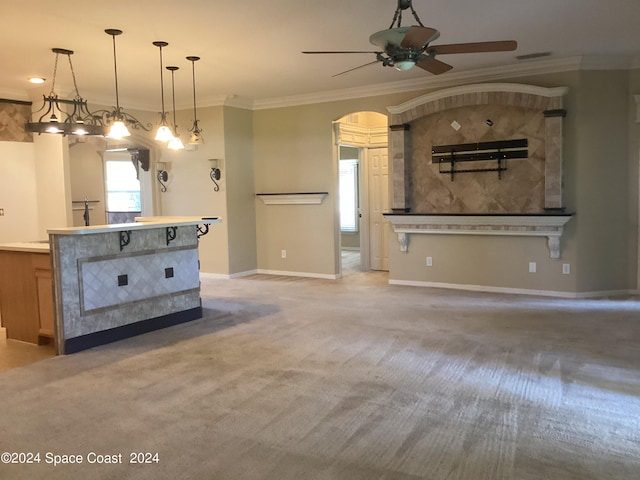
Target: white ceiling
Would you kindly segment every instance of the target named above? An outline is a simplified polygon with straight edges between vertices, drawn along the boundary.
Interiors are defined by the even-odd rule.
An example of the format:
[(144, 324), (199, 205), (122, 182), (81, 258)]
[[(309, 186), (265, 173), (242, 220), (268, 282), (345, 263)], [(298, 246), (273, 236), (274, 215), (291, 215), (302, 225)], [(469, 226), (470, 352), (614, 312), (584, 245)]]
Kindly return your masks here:
[[(156, 111), (160, 105), (159, 51), (151, 42), (162, 39), (170, 44), (164, 50), (164, 64), (180, 66), (176, 74), (176, 101), (179, 109), (192, 105), (191, 63), (184, 58), (190, 54), (202, 57), (196, 66), (198, 104), (218, 104), (221, 98), (234, 97), (248, 103), (404, 81), (429, 83), (434, 76), (418, 68), (405, 73), (377, 64), (332, 79), (332, 75), (376, 59), (373, 54), (335, 55), (302, 55), (302, 50), (374, 50), (368, 41), (370, 34), (390, 27), (397, 0), (247, 0), (243, 1), (187, 0), (117, 0), (99, 1), (3, 0), (0, 59), (0, 98), (34, 101), (50, 91), (55, 56), (50, 48), (65, 48), (75, 51), (72, 59), (81, 95), (92, 103), (115, 104), (112, 40), (103, 29), (118, 28), (125, 32), (117, 38), (118, 74), (121, 106)], [(640, 0), (414, 0), (414, 6), (424, 25), (438, 29), (442, 36), (433, 44), (515, 39), (520, 45), (515, 52), (451, 55), (438, 57), (455, 67), (449, 74), (487, 68), (584, 56), (605, 57), (623, 66), (637, 65), (640, 57)], [(56, 90), (64, 96), (72, 84), (66, 57), (60, 57)], [(553, 54), (543, 60), (517, 61), (514, 56), (549, 51)], [(49, 80), (43, 87), (33, 87), (25, 81), (31, 75), (42, 75)], [(404, 12), (402, 26), (415, 24), (408, 10)], [(166, 71), (165, 88), (170, 88), (170, 74)]]

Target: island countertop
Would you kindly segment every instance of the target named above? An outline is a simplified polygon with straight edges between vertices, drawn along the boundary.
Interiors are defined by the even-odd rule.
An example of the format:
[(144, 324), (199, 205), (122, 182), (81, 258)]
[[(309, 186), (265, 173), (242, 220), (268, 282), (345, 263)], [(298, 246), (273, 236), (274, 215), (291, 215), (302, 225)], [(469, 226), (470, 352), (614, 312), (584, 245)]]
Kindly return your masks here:
[(136, 222), (130, 223), (75, 227), (65, 227), (49, 229), (48, 233), (54, 235), (82, 235), (115, 232), (130, 230), (140, 230), (156, 228), (164, 226), (168, 227), (172, 227), (220, 223), (222, 221), (217, 217), (178, 216), (158, 216), (154, 217), (137, 217)]

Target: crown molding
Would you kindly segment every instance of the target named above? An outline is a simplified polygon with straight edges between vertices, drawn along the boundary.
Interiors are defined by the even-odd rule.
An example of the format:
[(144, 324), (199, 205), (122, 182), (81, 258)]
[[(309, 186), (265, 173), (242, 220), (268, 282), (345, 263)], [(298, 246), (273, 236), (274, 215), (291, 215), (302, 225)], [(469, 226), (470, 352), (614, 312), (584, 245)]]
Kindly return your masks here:
[(623, 56), (583, 56), (580, 65), (580, 70), (628, 70), (632, 68), (634, 63), (639, 57)]
[(253, 101), (253, 109), (257, 110), (295, 106), (376, 96), (420, 90), (445, 88), (467, 83), (486, 82), (523, 76), (538, 75), (581, 70), (582, 57), (570, 57), (559, 59), (531, 61), (510, 65), (450, 73), (440, 76), (432, 76), (416, 79), (379, 84), (303, 95), (259, 100)]

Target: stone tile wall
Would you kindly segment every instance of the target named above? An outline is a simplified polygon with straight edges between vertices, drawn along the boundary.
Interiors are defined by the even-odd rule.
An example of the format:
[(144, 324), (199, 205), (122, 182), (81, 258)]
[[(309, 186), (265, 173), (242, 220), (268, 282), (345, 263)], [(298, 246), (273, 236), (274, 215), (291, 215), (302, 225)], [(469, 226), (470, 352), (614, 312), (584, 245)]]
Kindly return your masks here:
[(7, 100), (0, 99), (0, 141), (23, 142), (33, 142), (33, 135), (25, 130), (25, 124), (29, 121), (31, 113), (31, 107), (30, 103)]
[[(562, 129), (565, 112), (562, 108), (562, 98), (568, 89), (562, 87), (553, 89), (517, 84), (478, 84), (457, 87), (428, 94), (395, 107), (390, 107), (390, 157), (392, 161), (392, 207), (394, 211), (410, 211), (414, 213), (540, 213), (546, 210), (562, 209)], [(506, 159), (507, 170), (499, 181), (497, 172), (479, 172), (458, 174), (452, 183), (450, 176), (439, 173), (438, 165), (431, 165), (431, 146), (526, 138), (529, 143), (529, 159)], [(469, 162), (465, 164), (458, 164), (459, 168), (494, 168), (497, 162)], [(458, 130), (451, 127), (454, 121), (461, 125)], [(494, 123), (491, 127), (487, 123), (488, 118)]]

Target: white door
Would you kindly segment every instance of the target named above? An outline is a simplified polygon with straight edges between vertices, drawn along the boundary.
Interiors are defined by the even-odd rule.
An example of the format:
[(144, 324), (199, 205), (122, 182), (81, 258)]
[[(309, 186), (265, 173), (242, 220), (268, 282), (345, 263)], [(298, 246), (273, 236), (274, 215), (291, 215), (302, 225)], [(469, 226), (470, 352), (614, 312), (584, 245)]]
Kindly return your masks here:
[(389, 235), (389, 223), (382, 214), (389, 211), (388, 168), (388, 148), (376, 148), (368, 150), (368, 182), (369, 204), (368, 214), (369, 218), (369, 235), (370, 269), (389, 271), (388, 241)]

